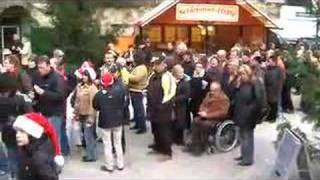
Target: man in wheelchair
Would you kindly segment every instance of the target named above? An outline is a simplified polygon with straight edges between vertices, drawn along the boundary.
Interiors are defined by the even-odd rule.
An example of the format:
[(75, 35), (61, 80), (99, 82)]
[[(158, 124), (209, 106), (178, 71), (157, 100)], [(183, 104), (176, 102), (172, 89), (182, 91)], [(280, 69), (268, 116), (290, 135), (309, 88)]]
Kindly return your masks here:
[(220, 121), (226, 118), (229, 110), (230, 102), (226, 94), (222, 91), (221, 86), (219, 82), (211, 82), (210, 89), (200, 106), (198, 116), (194, 117), (192, 124), (192, 142), (187, 147), (186, 151), (190, 152), (195, 155), (200, 155), (207, 149), (208, 141), (208, 136), (210, 128), (212, 127)]

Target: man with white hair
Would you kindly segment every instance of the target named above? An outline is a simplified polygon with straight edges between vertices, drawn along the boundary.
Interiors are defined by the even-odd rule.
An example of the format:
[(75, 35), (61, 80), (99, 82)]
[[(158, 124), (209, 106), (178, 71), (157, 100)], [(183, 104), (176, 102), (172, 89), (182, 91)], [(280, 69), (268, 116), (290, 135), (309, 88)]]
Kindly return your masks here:
[(224, 64), (222, 63), (226, 62), (227, 58), (227, 52), (225, 50), (221, 49), (217, 51), (217, 58), (220, 64)]
[(53, 52), (53, 58), (50, 59), (50, 63), (51, 67), (52, 67), (56, 70), (62, 62), (64, 57), (64, 53), (63, 51), (59, 49), (55, 49)]
[(19, 51), (21, 55), (21, 65), (25, 68), (27, 68), (30, 59), (32, 54), (31, 43), (26, 37), (23, 37), (22, 40), (23, 47), (21, 50), (19, 47)]
[(13, 41), (12, 45), (10, 49), (13, 55), (14, 54), (15, 54), (19, 56), (20, 59), (20, 51), (23, 47), (23, 45), (20, 40), (20, 38), (18, 34), (13, 34), (12, 41), (13, 39)]

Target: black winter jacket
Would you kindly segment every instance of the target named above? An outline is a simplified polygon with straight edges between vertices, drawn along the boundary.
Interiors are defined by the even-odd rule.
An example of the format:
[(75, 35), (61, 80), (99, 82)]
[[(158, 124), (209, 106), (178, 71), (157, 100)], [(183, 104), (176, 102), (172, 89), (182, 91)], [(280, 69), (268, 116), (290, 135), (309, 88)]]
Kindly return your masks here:
[(184, 128), (186, 126), (187, 118), (187, 108), (189, 103), (190, 93), (191, 95), (191, 90), (189, 82), (187, 80), (183, 79), (184, 80), (179, 81), (177, 85), (176, 95), (174, 99), (175, 107), (174, 107), (176, 126), (177, 124), (180, 128)]
[(154, 73), (150, 78), (148, 87), (147, 88), (148, 92), (147, 93), (147, 114), (148, 118), (151, 122), (158, 123), (165, 123), (172, 122), (173, 120), (173, 101), (171, 100), (165, 103), (162, 103), (163, 96), (163, 91), (161, 83), (162, 73), (158, 74), (159, 73)]
[(23, 96), (11, 94), (12, 95), (6, 96), (0, 95), (0, 130), (2, 133), (2, 139), (6, 146), (16, 146), (16, 131), (13, 129), (12, 124), (16, 117), (25, 113), (30, 112), (32, 111), (32, 107), (31, 102), (26, 102)]
[(54, 162), (54, 154), (53, 147), (47, 136), (43, 136), (39, 139), (32, 139), (31, 144), (26, 146), (19, 149), (19, 160), (18, 164), (19, 170), (18, 175), (19, 179), (24, 180), (59, 180), (58, 175), (56, 170), (56, 166)]
[(265, 76), (265, 82), (267, 97), (268, 102), (278, 102), (279, 99), (281, 94), (284, 81), (284, 74), (281, 69), (277, 66), (269, 66), (267, 69)]
[(199, 111), (200, 106), (207, 93), (209, 84), (205, 87), (204, 88), (203, 84), (205, 81), (206, 83), (205, 76), (203, 77), (192, 77), (191, 81), (190, 79), (191, 92), (191, 96), (190, 109), (194, 116), (197, 116)]
[(100, 112), (99, 115), (99, 119), (98, 126), (101, 128), (105, 129), (112, 128), (124, 125), (125, 121), (125, 108), (127, 104), (126, 99), (127, 99), (126, 95), (128, 94), (126, 92), (118, 83), (114, 83), (109, 89), (105, 90), (100, 90), (95, 96), (93, 100), (93, 108)]
[(42, 95), (36, 95), (35, 99), (36, 101), (35, 109), (38, 113), (39, 112), (48, 117), (53, 116), (64, 116), (65, 106), (64, 102), (65, 98), (65, 89), (63, 77), (57, 73), (52, 70), (51, 71), (48, 75), (43, 77), (38, 73), (33, 81), (33, 85), (37, 85), (41, 88), (45, 90), (44, 94)]
[(234, 122), (241, 128), (244, 129), (254, 129), (258, 120), (258, 115), (260, 106), (259, 97), (257, 97), (261, 95), (256, 95), (255, 93), (255, 89), (254, 84), (250, 83), (242, 83), (238, 89), (237, 90), (235, 94), (234, 104), (233, 117)]

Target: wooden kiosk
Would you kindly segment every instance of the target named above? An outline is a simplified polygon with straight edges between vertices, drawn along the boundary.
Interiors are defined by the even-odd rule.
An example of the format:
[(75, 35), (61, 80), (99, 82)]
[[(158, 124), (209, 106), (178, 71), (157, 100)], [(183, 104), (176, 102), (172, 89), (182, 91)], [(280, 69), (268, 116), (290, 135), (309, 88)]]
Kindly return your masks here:
[(253, 4), (245, 0), (166, 0), (139, 19), (137, 24), (140, 29), (140, 33), (149, 37), (155, 49), (164, 49), (167, 45), (168, 42), (176, 42), (181, 41), (185, 42), (188, 46), (201, 52), (209, 50), (213, 51), (222, 48), (228, 49), (238, 42), (251, 46), (257, 46), (262, 42), (267, 43), (267, 40), (269, 29), (278, 27), (273, 21), (262, 12), (257, 9)]

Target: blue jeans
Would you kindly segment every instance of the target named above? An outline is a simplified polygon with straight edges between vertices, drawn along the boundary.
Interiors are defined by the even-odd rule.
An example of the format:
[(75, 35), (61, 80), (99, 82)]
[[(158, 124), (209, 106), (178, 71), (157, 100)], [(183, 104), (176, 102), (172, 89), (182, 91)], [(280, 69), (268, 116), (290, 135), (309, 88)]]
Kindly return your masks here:
[(61, 150), (63, 155), (66, 156), (70, 155), (70, 148), (68, 139), (66, 131), (66, 125), (65, 121), (62, 122), (61, 131), (61, 138), (60, 136)]
[(13, 174), (17, 175), (18, 173), (18, 165), (19, 157), (18, 150), (16, 146), (8, 146), (7, 148), (8, 152), (9, 164), (9, 169), (11, 173), (12, 174)]
[(85, 148), (86, 154), (86, 158), (90, 160), (97, 160), (96, 144), (95, 135), (94, 136), (95, 130), (95, 125), (93, 124), (92, 123), (89, 127), (85, 121), (82, 121), (81, 124), (83, 131), (84, 138), (86, 147)]
[(59, 116), (50, 116), (52, 117), (48, 117), (49, 122), (53, 125), (53, 126), (57, 135), (58, 142), (60, 143), (61, 151), (62, 151), (61, 141), (62, 133), (61, 135), (62, 130), (63, 118)]
[(4, 143), (0, 141), (0, 169), (1, 173), (6, 173), (11, 172), (9, 173), (13, 172), (13, 169), (10, 169), (10, 159), (8, 153), (8, 149)]
[(143, 102), (143, 96), (142, 92), (130, 92), (131, 99), (133, 108), (134, 116), (134, 121), (136, 124), (137, 129), (142, 130), (146, 130), (146, 119), (144, 107)]

